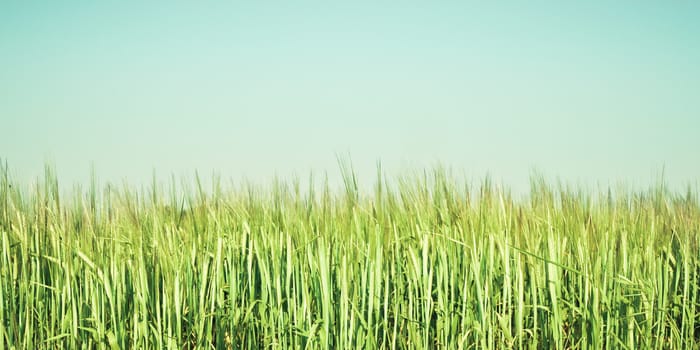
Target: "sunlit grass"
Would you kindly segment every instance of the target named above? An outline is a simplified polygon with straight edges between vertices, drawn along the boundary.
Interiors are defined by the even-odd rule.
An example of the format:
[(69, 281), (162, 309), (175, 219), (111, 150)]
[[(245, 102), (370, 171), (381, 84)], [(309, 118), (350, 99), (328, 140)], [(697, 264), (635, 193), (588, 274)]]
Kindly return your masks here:
[(360, 349), (576, 348), (693, 349), (700, 334), (698, 239), (700, 216), (697, 192), (671, 193), (662, 184), (646, 192), (595, 193), (547, 183), (535, 176), (528, 199), (515, 200), (508, 190), (484, 181), (479, 184), (460, 184), (443, 169), (397, 181), (386, 181), (379, 170), (374, 192), (363, 194), (349, 164), (342, 164), (345, 188), (334, 193), (325, 182), (300, 190), (299, 182), (276, 182), (267, 187), (248, 186), (226, 190), (217, 184), (205, 191), (197, 179), (192, 190), (180, 195), (182, 188), (155, 183), (147, 190), (92, 184), (68, 198), (61, 198), (56, 176), (48, 167), (43, 181), (26, 188), (10, 179), (6, 168), (0, 180), (0, 349), (77, 348)]

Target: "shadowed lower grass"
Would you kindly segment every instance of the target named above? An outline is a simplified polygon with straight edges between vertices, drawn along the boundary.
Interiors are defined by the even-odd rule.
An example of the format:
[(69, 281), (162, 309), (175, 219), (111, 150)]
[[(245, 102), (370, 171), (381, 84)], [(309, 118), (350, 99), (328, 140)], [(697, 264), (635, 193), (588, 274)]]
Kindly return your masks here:
[(527, 200), (514, 200), (507, 190), (493, 186), (488, 180), (473, 186), (456, 182), (444, 169), (387, 184), (379, 170), (375, 192), (362, 194), (350, 167), (344, 166), (345, 190), (336, 194), (323, 184), (302, 193), (298, 182), (225, 190), (218, 185), (208, 194), (196, 182), (196, 190), (181, 197), (174, 186), (167, 191), (157, 184), (144, 191), (92, 184), (66, 200), (59, 196), (57, 180), (49, 167), (42, 182), (24, 192), (3, 172), (0, 187), (0, 349), (72, 348), (363, 349), (575, 348), (694, 349), (700, 336), (698, 238), (700, 215), (697, 192), (671, 193), (661, 185), (643, 193), (595, 193), (549, 184), (535, 177)]

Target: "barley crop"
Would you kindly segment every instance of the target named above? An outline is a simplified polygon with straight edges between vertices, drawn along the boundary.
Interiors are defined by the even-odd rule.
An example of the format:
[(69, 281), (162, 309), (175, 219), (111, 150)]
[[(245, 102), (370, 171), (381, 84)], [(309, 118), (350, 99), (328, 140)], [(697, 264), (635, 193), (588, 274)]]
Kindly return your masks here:
[(343, 167), (345, 188), (332, 190), (326, 180), (302, 188), (299, 180), (274, 182), (268, 186), (246, 185), (205, 189), (196, 181), (191, 191), (173, 182), (139, 190), (127, 186), (99, 185), (95, 181), (64, 195), (50, 166), (41, 180), (33, 184), (16, 183), (5, 166), (0, 181), (0, 349), (579, 349), (697, 349), (700, 338), (700, 271), (699, 256), (700, 211), (696, 189), (676, 194), (660, 184), (646, 191), (589, 191), (533, 177), (529, 194), (521, 200), (487, 179), (475, 184), (459, 182), (443, 167), (427, 171), (422, 175), (387, 180), (379, 170), (374, 190), (362, 192), (350, 167)]

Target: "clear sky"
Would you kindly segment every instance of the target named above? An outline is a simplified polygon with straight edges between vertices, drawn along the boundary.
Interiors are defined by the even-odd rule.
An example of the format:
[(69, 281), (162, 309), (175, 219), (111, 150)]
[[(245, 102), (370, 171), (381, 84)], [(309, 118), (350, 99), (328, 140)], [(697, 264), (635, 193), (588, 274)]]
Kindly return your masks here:
[(349, 1), (227, 2), (60, 1), (4, 1), (0, 3), (0, 153), (18, 179), (31, 181), (40, 174), (46, 161), (54, 162), (63, 182), (86, 181), (93, 163), (99, 178), (108, 181), (149, 181), (153, 171), (163, 176), (218, 172), (224, 179), (267, 179), (327, 170), (332, 178), (338, 175), (336, 153), (350, 154), (358, 171), (372, 181), (377, 159), (391, 173), (428, 167), (438, 162), (477, 179), (489, 172), (496, 180), (516, 187), (525, 185), (532, 169), (573, 182), (624, 181), (643, 184), (654, 181), (663, 168), (670, 184), (698, 183), (700, 169), (700, 1), (625, 1), (575, 2), (514, 1), (504, 5), (468, 1), (376, 2)]

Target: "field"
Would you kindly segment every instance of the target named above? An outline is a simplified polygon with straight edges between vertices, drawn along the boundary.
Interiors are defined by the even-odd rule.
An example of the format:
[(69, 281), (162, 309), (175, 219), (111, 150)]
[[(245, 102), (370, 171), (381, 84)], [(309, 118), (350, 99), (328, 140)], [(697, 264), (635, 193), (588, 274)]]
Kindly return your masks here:
[(341, 165), (345, 188), (331, 189), (326, 180), (280, 181), (265, 186), (243, 185), (226, 189), (215, 181), (211, 189), (203, 189), (197, 179), (188, 187), (155, 182), (147, 189), (92, 183), (63, 197), (52, 168), (34, 185), (13, 182), (5, 168), (0, 184), (0, 349), (212, 349), (548, 349), (697, 349), (700, 336), (700, 211), (696, 189), (674, 194), (661, 183), (646, 191), (625, 191), (618, 188), (590, 191), (533, 178), (529, 195), (516, 201), (507, 189), (485, 180), (473, 184), (457, 181), (444, 169), (436, 168), (419, 175), (387, 180), (378, 169), (374, 190), (361, 191), (351, 167)]

